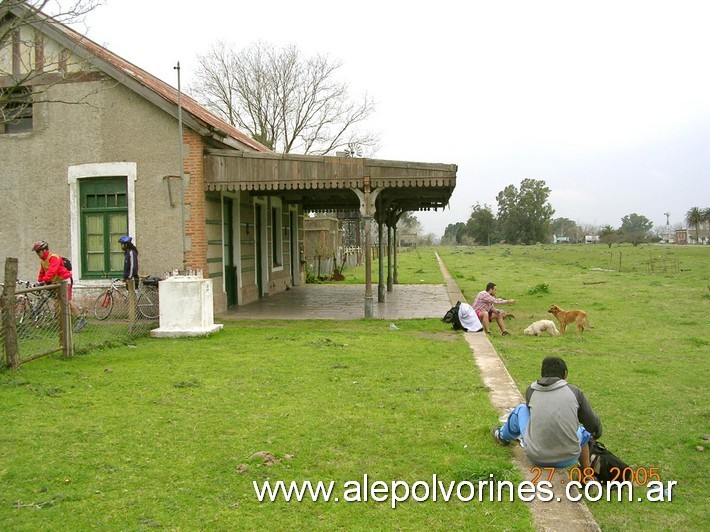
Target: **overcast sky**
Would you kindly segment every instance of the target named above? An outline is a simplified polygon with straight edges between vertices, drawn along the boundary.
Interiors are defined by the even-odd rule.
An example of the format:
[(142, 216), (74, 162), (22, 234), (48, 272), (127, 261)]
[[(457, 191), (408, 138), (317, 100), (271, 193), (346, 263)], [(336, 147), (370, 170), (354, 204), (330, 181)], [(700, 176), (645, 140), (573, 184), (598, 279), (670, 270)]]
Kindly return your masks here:
[(259, 40), (280, 46), (294, 44), (306, 55), (324, 54), (343, 63), (340, 73), (355, 97), (367, 92), (378, 104), (368, 128), (380, 134), (381, 146), (374, 158), (458, 164), (457, 185), (447, 210), (417, 214), (426, 231), (440, 236), (448, 224), (467, 220), (474, 203), (488, 204), (496, 211), (496, 194), (511, 183), (517, 187), (524, 178), (544, 180), (551, 189), (550, 201), (557, 217), (566, 217), (583, 224), (620, 226), (622, 217), (633, 212), (647, 217), (657, 226), (666, 224), (665, 212), (670, 212), (670, 225), (680, 224), (690, 207), (710, 207), (710, 1), (548, 1), (440, 0), (435, 2), (366, 0), (352, 2), (273, 0), (265, 3), (228, 0), (108, 0), (88, 16), (83, 30), (95, 41), (176, 87), (175, 65), (180, 60), (183, 86), (189, 84), (197, 66), (196, 55), (206, 53), (217, 40), (229, 41), (237, 51)]

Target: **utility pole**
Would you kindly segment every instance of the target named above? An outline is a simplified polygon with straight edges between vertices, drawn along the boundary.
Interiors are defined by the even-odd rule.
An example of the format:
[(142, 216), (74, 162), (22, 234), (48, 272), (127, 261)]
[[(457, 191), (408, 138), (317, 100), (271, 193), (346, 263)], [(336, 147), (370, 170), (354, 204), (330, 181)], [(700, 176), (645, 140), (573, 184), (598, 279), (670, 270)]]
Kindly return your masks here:
[(179, 143), (179, 159), (180, 181), (181, 205), (182, 235), (183, 274), (187, 274), (186, 245), (185, 222), (185, 209), (184, 186), (184, 169), (183, 136), (182, 107), (180, 68), (179, 60), (177, 64), (174, 68), (177, 72), (178, 107)]

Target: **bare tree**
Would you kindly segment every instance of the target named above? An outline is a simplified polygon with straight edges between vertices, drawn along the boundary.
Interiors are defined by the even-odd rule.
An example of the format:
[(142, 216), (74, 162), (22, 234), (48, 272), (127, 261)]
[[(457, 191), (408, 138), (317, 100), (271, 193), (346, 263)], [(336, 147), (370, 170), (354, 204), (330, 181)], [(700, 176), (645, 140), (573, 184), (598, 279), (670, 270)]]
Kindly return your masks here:
[(41, 35), (41, 25), (54, 23), (69, 24), (82, 22), (88, 13), (104, 2), (103, 0), (0, 0), (0, 129), (4, 129), (7, 124), (21, 124), (25, 119), (33, 103), (50, 102), (46, 95), (48, 88), (63, 81), (68, 75), (73, 66), (68, 64), (71, 54), (69, 50), (46, 50)]
[(198, 56), (199, 68), (189, 90), (195, 98), (235, 127), (245, 130), (254, 138), (274, 151), (322, 155), (340, 150), (351, 156), (367, 156), (377, 149), (377, 135), (357, 130), (374, 113), (374, 102), (366, 95), (359, 101), (351, 101), (346, 83), (338, 82), (335, 75), (342, 64), (320, 55), (304, 59), (294, 45), (278, 48), (262, 42), (258, 42), (239, 52), (233, 52), (225, 42), (217, 42), (209, 53)]

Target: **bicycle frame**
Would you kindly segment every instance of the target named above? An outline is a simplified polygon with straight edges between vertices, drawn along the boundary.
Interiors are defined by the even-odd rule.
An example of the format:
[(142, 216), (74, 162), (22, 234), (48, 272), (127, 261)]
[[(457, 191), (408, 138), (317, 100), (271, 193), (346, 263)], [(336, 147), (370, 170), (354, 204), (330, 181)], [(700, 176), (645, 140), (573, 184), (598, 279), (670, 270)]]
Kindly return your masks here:
[[(94, 313), (96, 318), (100, 320), (106, 319), (112, 314), (113, 310), (115, 294), (120, 294), (124, 303), (128, 305), (128, 291), (124, 283), (118, 279), (113, 279), (111, 284), (96, 300), (94, 304)], [(137, 311), (143, 318), (150, 319), (155, 319), (159, 316), (158, 303), (155, 290), (146, 290), (144, 286), (140, 285), (135, 289), (135, 302)]]

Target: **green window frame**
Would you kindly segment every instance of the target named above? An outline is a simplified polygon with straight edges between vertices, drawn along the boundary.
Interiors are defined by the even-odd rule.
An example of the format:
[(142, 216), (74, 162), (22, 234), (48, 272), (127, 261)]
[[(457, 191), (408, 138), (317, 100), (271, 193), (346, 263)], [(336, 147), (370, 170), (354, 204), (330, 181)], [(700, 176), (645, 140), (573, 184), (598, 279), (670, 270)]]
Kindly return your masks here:
[(125, 176), (82, 179), (80, 185), (81, 260), (81, 278), (94, 279), (120, 276), (123, 271), (123, 253), (118, 242), (119, 237), (128, 233), (128, 211), (127, 180)]

